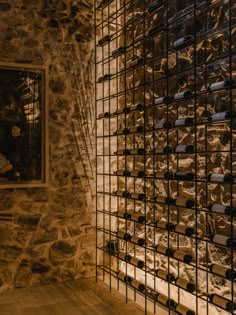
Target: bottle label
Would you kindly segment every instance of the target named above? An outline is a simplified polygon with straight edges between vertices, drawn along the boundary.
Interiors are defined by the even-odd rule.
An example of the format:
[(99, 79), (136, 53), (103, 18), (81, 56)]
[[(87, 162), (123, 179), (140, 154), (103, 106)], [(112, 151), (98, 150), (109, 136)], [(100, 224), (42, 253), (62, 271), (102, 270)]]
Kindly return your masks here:
[(227, 241), (229, 238), (229, 237), (221, 235), (216, 234), (215, 236), (214, 234), (213, 241), (213, 242), (221, 245), (226, 245)]
[(187, 255), (183, 252), (177, 251), (175, 251), (173, 255), (174, 258), (178, 259), (183, 261), (184, 260), (184, 256)]
[(157, 105), (164, 104), (165, 98), (166, 97), (160, 97), (162, 98), (158, 98), (154, 100), (154, 104)]
[(217, 295), (214, 295), (212, 301), (212, 303), (221, 307), (225, 309), (227, 309), (227, 305), (229, 301)]
[(131, 198), (138, 199), (139, 195), (139, 193), (131, 193)]
[(118, 257), (123, 260), (125, 260), (126, 255), (127, 254), (123, 252), (119, 252)]
[(185, 279), (179, 277), (179, 278), (176, 279), (176, 284), (181, 287), (185, 289), (187, 289), (187, 286), (189, 282)]
[(166, 254), (166, 252), (168, 248), (162, 245), (158, 245), (156, 251), (163, 254)]
[(138, 280), (134, 279), (133, 279), (131, 283), (131, 285), (137, 289), (139, 289), (140, 284), (141, 284)]
[(138, 244), (139, 238), (136, 236), (132, 236), (131, 239), (131, 241), (137, 244)]
[(178, 312), (182, 315), (187, 315), (189, 311), (189, 309), (185, 306), (181, 304), (178, 304), (176, 307), (176, 311)]
[(175, 121), (174, 125), (176, 126), (180, 126), (185, 125), (186, 121), (186, 119), (179, 119)]
[(186, 230), (186, 226), (179, 224), (177, 225), (176, 225), (175, 230), (178, 234), (179, 233), (185, 234)]
[(211, 270), (212, 272), (213, 273), (214, 273), (221, 276), (226, 277), (226, 273), (229, 269), (226, 267), (219, 265), (213, 265)]
[(177, 147), (176, 145), (175, 152), (177, 153), (186, 152), (186, 150), (187, 146), (185, 145), (178, 145)]
[(227, 206), (219, 204), (214, 204), (211, 208), (212, 211), (223, 214), (225, 213), (225, 210)]
[(167, 305), (168, 304), (168, 300), (169, 300), (167, 296), (163, 294), (159, 294), (157, 297), (157, 301), (164, 305)]
[(210, 176), (210, 180), (213, 181), (220, 182), (224, 182), (225, 175), (223, 174), (213, 174)]
[(176, 206), (181, 206), (185, 207), (186, 205), (187, 200), (183, 198), (177, 198), (175, 202)]
[(167, 279), (168, 273), (167, 271), (160, 269), (159, 269), (156, 274), (157, 274), (157, 276), (165, 280)]

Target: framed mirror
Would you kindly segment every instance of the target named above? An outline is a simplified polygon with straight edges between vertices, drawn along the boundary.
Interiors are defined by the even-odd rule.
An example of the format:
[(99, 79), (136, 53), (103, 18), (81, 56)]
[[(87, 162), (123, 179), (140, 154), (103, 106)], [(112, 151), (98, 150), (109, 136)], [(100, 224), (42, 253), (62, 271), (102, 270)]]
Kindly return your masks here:
[(47, 66), (35, 65), (0, 63), (0, 188), (41, 187), (47, 185), (48, 179), (48, 113), (47, 98), (48, 73)]

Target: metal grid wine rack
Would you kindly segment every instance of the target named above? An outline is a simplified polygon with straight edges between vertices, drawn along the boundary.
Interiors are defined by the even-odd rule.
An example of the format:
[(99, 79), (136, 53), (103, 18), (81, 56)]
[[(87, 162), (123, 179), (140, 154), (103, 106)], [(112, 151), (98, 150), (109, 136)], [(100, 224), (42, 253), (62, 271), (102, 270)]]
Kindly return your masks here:
[(125, 292), (126, 302), (130, 298), (137, 300), (141, 298), (146, 314), (150, 311), (157, 314), (210, 315), (236, 314), (236, 302), (234, 298), (236, 274), (234, 253), (236, 248), (235, 222), (236, 212), (236, 104), (236, 0), (190, 0), (180, 1), (168, 0), (148, 1), (128, 0), (103, 0), (95, 2), (95, 37), (96, 153), (96, 197), (96, 244), (97, 276), (110, 284), (111, 289), (115, 287)]

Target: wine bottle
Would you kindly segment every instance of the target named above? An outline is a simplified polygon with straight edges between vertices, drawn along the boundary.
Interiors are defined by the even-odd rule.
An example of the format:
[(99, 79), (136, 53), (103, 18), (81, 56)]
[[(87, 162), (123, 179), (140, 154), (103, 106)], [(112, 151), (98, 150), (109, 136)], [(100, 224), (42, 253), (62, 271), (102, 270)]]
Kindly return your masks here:
[(181, 38), (175, 41), (173, 45), (175, 50), (180, 50), (188, 46), (194, 42), (194, 37), (192, 35), (188, 35), (186, 36)]
[(126, 51), (126, 47), (120, 47), (116, 49), (112, 52), (112, 57), (115, 58), (125, 53)]
[(123, 272), (119, 271), (121, 272), (118, 272), (118, 278), (123, 281), (127, 283), (130, 283), (132, 281), (132, 277)]
[(143, 171), (138, 170), (134, 170), (130, 172), (130, 175), (136, 177), (141, 177), (141, 178), (145, 176), (145, 172)]
[(118, 170), (114, 172), (115, 175), (120, 176), (130, 176), (131, 172), (128, 170)]
[(210, 271), (214, 274), (225, 278), (229, 280), (234, 281), (236, 278), (236, 271), (228, 267), (216, 264), (211, 264), (209, 267)]
[(128, 114), (130, 111), (130, 107), (128, 106), (124, 106), (126, 107), (122, 107), (118, 109), (117, 109), (115, 113), (118, 114), (122, 114), (123, 113)]
[(141, 269), (143, 269), (145, 265), (144, 261), (141, 260), (135, 257), (131, 257), (130, 263), (136, 266)]
[(172, 128), (172, 124), (169, 122), (158, 122), (160, 123), (155, 123), (154, 128), (154, 129), (158, 129), (156, 130), (161, 129), (168, 129)]
[(136, 68), (140, 66), (145, 64), (145, 59), (141, 57), (137, 58), (131, 62), (130, 63), (130, 68)]
[(178, 304), (175, 306), (175, 310), (178, 314), (185, 315), (195, 315), (196, 313), (192, 310), (191, 310), (187, 307), (182, 304), (178, 303), (180, 304)]
[(159, 195), (155, 197), (155, 201), (158, 203), (162, 203), (167, 205), (171, 205), (174, 204), (174, 199), (170, 197), (162, 196)]
[(104, 8), (113, 2), (115, 0), (102, 0), (100, 4), (98, 5), (96, 9), (100, 10)]
[(157, 245), (155, 246), (156, 252), (157, 252), (161, 254), (163, 254), (169, 257), (172, 257), (173, 253), (173, 250), (163, 245)]
[(144, 130), (144, 126), (137, 126), (135, 127), (131, 127), (129, 131), (133, 133), (142, 133)]
[(132, 192), (130, 195), (130, 196), (132, 199), (136, 199), (142, 201), (145, 199), (145, 194), (141, 193)]
[(159, 269), (155, 270), (155, 272), (156, 276), (168, 282), (172, 282), (175, 281), (175, 277), (172, 273), (168, 273), (168, 272), (162, 269)]
[(112, 134), (117, 135), (121, 135), (129, 133), (129, 129), (127, 128), (123, 128), (125, 129), (119, 129), (117, 130)]
[(174, 123), (174, 125), (175, 127), (180, 126), (192, 126), (194, 121), (192, 118), (183, 118), (181, 119), (177, 119)]
[(145, 244), (145, 239), (143, 238), (138, 237), (134, 235), (132, 235), (130, 241), (140, 246), (144, 246)]
[(138, 103), (130, 106), (130, 110), (134, 110), (143, 111), (144, 109), (144, 105), (140, 103)]
[(99, 120), (100, 119), (105, 118), (109, 118), (110, 114), (109, 112), (105, 112), (98, 115)]
[(194, 174), (190, 172), (177, 171), (174, 175), (174, 179), (179, 180), (193, 180), (194, 178)]
[(221, 214), (229, 215), (229, 216), (233, 215), (231, 216), (236, 216), (236, 208), (234, 207), (229, 206), (220, 204), (213, 204), (209, 206), (208, 205), (208, 209), (211, 211)]
[(129, 283), (131, 286), (142, 292), (145, 290), (145, 285), (137, 280), (131, 277), (130, 276), (131, 280)]
[(195, 287), (196, 288), (194, 283), (187, 281), (187, 280), (180, 277), (178, 277), (177, 279), (176, 277), (175, 283), (177, 286), (186, 290), (189, 292), (191, 292), (191, 293), (195, 291)]
[(118, 241), (116, 240), (110, 240), (109, 242), (108, 240), (106, 247), (109, 253), (110, 254), (114, 254), (118, 253), (119, 249)]
[(165, 29), (165, 24), (163, 23), (160, 24), (154, 27), (148, 31), (148, 36), (152, 37), (161, 32), (161, 31)]
[(128, 220), (132, 219), (131, 218), (131, 214), (127, 212), (119, 211), (117, 212), (116, 213), (117, 217)]
[(129, 262), (130, 262), (130, 261), (132, 257), (126, 253), (125, 252), (121, 252), (121, 250), (118, 254), (118, 258), (124, 261)]
[(187, 100), (193, 97), (192, 91), (191, 90), (187, 90), (185, 91), (176, 93), (174, 96), (174, 101), (178, 101)]
[(231, 87), (234, 83), (234, 81), (230, 80), (224, 80), (226, 81), (222, 81), (211, 84), (208, 88), (208, 91), (211, 92), (217, 91)]
[(156, 228), (158, 228), (165, 229), (169, 231), (173, 231), (175, 227), (175, 225), (173, 223), (164, 221), (162, 220), (160, 220), (155, 223)]
[(137, 148), (130, 150), (130, 154), (135, 155), (143, 155), (145, 153), (145, 149), (143, 148)]
[(236, 239), (233, 237), (225, 236), (217, 234), (216, 234), (212, 237), (211, 238), (212, 242), (223, 246), (227, 246), (225, 247), (236, 249)]
[(175, 232), (183, 234), (190, 237), (195, 233), (195, 229), (192, 227), (185, 227), (187, 226), (180, 224), (175, 225), (175, 229), (174, 227)]
[(173, 173), (169, 171), (165, 172), (157, 172), (155, 173), (155, 177), (161, 179), (173, 179)]
[(173, 100), (173, 98), (169, 96), (163, 96), (165, 97), (160, 97), (155, 99), (154, 101), (154, 105), (166, 105), (170, 104)]
[(146, 219), (144, 215), (136, 214), (138, 213), (135, 213), (131, 214), (130, 220), (132, 220), (141, 224), (145, 223)]
[(173, 309), (175, 304), (175, 301), (174, 300), (169, 298), (165, 295), (161, 293), (158, 293), (156, 297), (156, 301), (162, 304), (163, 305), (167, 306), (168, 308)]
[(98, 41), (98, 45), (102, 47), (103, 46), (110, 42), (112, 40), (112, 36), (108, 35), (105, 36), (101, 39)]
[(184, 252), (178, 250), (174, 250), (172, 256), (172, 257), (184, 262), (185, 263), (191, 263), (193, 258), (192, 255), (187, 254)]
[(234, 183), (234, 176), (230, 174), (211, 174), (209, 175), (208, 176), (208, 181), (217, 182)]
[(193, 145), (177, 145), (174, 149), (175, 153), (192, 153), (194, 152), (194, 148)]
[(154, 151), (157, 155), (158, 154), (162, 153), (167, 154), (172, 153), (172, 148), (169, 146), (165, 146), (164, 148), (156, 147)]
[(194, 201), (190, 199), (180, 198), (176, 198), (175, 201), (175, 205), (178, 206), (189, 208), (192, 208), (194, 205)]
[(158, 0), (156, 1), (155, 1), (149, 6), (147, 10), (150, 14), (156, 11), (157, 10), (164, 4), (165, 0)]
[(114, 194), (119, 197), (129, 198), (130, 197), (130, 193), (127, 191), (117, 190)]
[(100, 83), (104, 82), (105, 81), (113, 79), (112, 78), (112, 74), (105, 74), (105, 75), (98, 78), (97, 82)]
[(211, 303), (224, 309), (227, 311), (232, 312), (235, 310), (236, 310), (236, 303), (221, 296), (213, 293), (209, 295), (209, 299)]
[(129, 155), (130, 154), (130, 150), (128, 149), (119, 149), (121, 150), (116, 150), (118, 151), (114, 152), (114, 154), (119, 155)]
[(235, 115), (232, 115), (229, 111), (226, 111), (222, 112), (216, 113), (208, 117), (208, 121), (210, 122), (214, 122), (221, 121), (229, 119), (233, 116)]
[(117, 237), (125, 240), (126, 241), (130, 241), (131, 239), (131, 235), (128, 233), (122, 231), (118, 231), (117, 233)]

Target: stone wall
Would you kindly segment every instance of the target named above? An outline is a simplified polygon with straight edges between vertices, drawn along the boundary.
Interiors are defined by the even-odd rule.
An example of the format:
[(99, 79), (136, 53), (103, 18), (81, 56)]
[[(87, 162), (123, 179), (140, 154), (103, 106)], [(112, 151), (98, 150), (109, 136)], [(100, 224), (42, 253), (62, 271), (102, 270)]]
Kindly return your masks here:
[(94, 125), (93, 78), (93, 5), (91, 0), (74, 1), (70, 0), (9, 0), (0, 2), (0, 61), (48, 65), (49, 69), (49, 127), (50, 139), (49, 146), (50, 152), (49, 163), (50, 181), (48, 189), (37, 188), (31, 189), (0, 189), (0, 291), (8, 288), (28, 286), (37, 283), (44, 283), (52, 281), (91, 276), (95, 274), (95, 247), (94, 196)]

